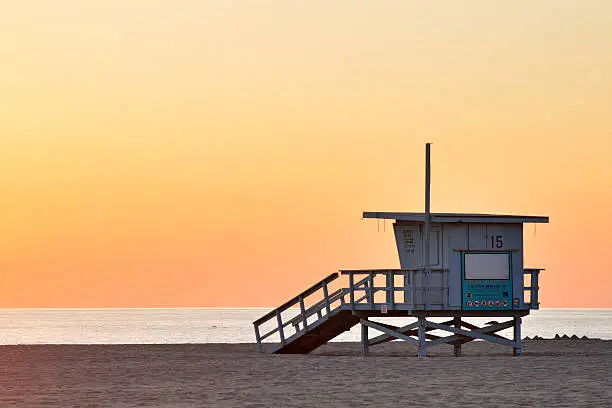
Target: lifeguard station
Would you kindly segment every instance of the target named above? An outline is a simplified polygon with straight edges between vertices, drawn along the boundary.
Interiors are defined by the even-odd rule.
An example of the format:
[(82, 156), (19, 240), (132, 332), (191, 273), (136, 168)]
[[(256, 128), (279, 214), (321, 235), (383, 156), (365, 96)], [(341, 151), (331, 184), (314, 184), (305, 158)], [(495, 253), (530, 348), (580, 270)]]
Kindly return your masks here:
[[(478, 339), (512, 347), (514, 356), (521, 353), (521, 318), (538, 308), (538, 279), (541, 269), (523, 268), (523, 224), (528, 223), (548, 223), (548, 217), (478, 214), (430, 213), (430, 145), (426, 145), (426, 194), (425, 213), (386, 212), (364, 212), (363, 218), (388, 219), (395, 220), (393, 225), (401, 269), (345, 270), (332, 274), (254, 322), (255, 334), (260, 352), (264, 351), (262, 340), (275, 336), (279, 340), (271, 352), (303, 354), (308, 353), (357, 324), (361, 324), (362, 354), (367, 355), (371, 346), (398, 339), (418, 344), (418, 357), (425, 357), (427, 347), (440, 344), (453, 344), (455, 356), (460, 356), (462, 344)], [(374, 317), (398, 317), (417, 318), (414, 322), (401, 327), (369, 320)], [(508, 319), (503, 322), (494, 321), (482, 328), (461, 319), (470, 317), (492, 317)], [(503, 337), (496, 332), (513, 327), (513, 339)], [(383, 333), (376, 337), (368, 338), (369, 327)], [(437, 323), (427, 319), (447, 317), (446, 321)], [(447, 336), (432, 334), (433, 330), (448, 332)], [(333, 290), (341, 276), (345, 282)]]

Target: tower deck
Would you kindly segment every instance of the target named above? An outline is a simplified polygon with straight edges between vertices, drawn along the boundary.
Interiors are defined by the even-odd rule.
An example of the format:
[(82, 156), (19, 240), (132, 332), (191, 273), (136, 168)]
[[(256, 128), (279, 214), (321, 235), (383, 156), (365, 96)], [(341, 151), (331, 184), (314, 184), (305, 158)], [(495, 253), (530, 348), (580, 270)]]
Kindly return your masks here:
[[(523, 288), (531, 301), (517, 305), (510, 309), (465, 310), (449, 305), (448, 298), (449, 289), (448, 284), (433, 286), (423, 285), (426, 270), (422, 269), (381, 269), (377, 270), (347, 270), (332, 274), (254, 322), (255, 332), (259, 350), (263, 351), (263, 341), (272, 338), (276, 340), (272, 353), (306, 354), (324, 344), (343, 332), (360, 323), (362, 327), (362, 345), (364, 354), (368, 353), (369, 347), (389, 341), (399, 339), (416, 343), (424, 356), (426, 347), (446, 343), (455, 345), (455, 354), (459, 356), (461, 344), (477, 339), (485, 340), (512, 347), (515, 355), (521, 351), (520, 320), (533, 309), (538, 309), (538, 277), (541, 269), (524, 269), (526, 279)], [(374, 317), (396, 317), (417, 318), (416, 322), (399, 327), (369, 320)], [(461, 319), (471, 317), (507, 318), (511, 320), (478, 327)], [(514, 339), (508, 339), (494, 333), (514, 326)], [(440, 323), (428, 321), (429, 317), (449, 317), (447, 321)], [(380, 331), (381, 335), (368, 339), (368, 328)], [(451, 333), (445, 337), (428, 333), (434, 330), (441, 330)], [(442, 269), (433, 269), (428, 273), (445, 275), (449, 271)]]

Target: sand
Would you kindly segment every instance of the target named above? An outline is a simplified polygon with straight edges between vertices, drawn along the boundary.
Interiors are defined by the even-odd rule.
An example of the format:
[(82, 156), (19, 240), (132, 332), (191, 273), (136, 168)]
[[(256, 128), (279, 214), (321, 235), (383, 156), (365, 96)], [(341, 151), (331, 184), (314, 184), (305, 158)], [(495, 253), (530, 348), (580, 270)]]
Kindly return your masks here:
[(407, 343), (395, 342), (373, 347), (371, 357), (360, 357), (358, 344), (339, 343), (327, 345), (306, 356), (257, 354), (254, 344), (51, 346), (1, 346), (0, 407), (82, 407), (86, 406), (131, 407), (325, 407), (375, 406), (380, 407), (498, 407), (552, 406), (557, 407), (612, 407), (612, 341), (586, 340), (526, 340), (521, 357), (512, 357), (510, 349), (480, 342), (464, 345), (464, 357), (452, 358), (452, 347), (445, 345), (431, 348), (429, 357), (423, 361), (416, 358), (416, 350)]

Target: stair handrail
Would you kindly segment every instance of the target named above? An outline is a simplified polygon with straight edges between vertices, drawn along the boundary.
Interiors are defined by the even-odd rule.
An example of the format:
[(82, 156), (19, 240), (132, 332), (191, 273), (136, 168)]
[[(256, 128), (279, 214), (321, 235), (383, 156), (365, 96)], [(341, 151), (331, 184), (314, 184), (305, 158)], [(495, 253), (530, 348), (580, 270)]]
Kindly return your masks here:
[[(262, 353), (262, 346), (261, 341), (272, 334), (278, 331), (280, 335), (281, 343), (284, 344), (286, 340), (284, 336), (283, 329), (288, 323), (286, 322), (282, 322), (281, 313), (286, 310), (299, 303), (301, 311), (299, 316), (304, 322), (306, 318), (304, 314), (304, 298), (323, 288), (324, 292), (324, 297), (325, 305), (329, 310), (329, 296), (327, 292), (327, 285), (339, 277), (338, 273), (334, 272), (294, 297), (253, 322), (259, 350)], [(277, 320), (277, 327), (272, 330), (268, 333), (262, 334), (259, 333), (259, 326), (275, 317)]]
[[(319, 311), (323, 310), (326, 306), (326, 299), (322, 299), (306, 309), (304, 315), (308, 318), (313, 315)], [(328, 298), (328, 302), (332, 303), (346, 295), (349, 291), (345, 288), (341, 288), (329, 294)], [(286, 322), (286, 325), (298, 323), (302, 320), (302, 315), (300, 314), (291, 319)]]
[(335, 272), (313, 285), (309, 288), (299, 294), (275, 309), (258, 319), (253, 322), (253, 324), (259, 325), (266, 321), (275, 316), (277, 311), (281, 312), (286, 310), (295, 304), (299, 302), (300, 297), (303, 298), (313, 293), (319, 289), (323, 287), (323, 284), (328, 284), (338, 278), (339, 276), (337, 272)]

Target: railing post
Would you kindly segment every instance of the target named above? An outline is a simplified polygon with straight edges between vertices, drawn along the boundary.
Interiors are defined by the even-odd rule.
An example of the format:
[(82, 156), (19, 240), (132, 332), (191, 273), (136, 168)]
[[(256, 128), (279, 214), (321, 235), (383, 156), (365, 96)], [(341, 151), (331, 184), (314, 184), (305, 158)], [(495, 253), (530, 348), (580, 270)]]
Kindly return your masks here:
[(354, 277), (353, 273), (349, 273), (349, 278), (350, 298), (350, 302), (351, 308), (353, 311), (355, 307), (354, 290), (355, 290), (354, 285)]
[[(521, 293), (522, 293), (523, 297), (523, 303), (527, 305), (527, 303), (525, 300), (525, 293), (528, 289), (529, 290), (530, 296), (530, 303), (531, 301), (532, 291), (531, 287), (532, 287), (531, 283), (532, 279), (532, 275), (530, 270), (528, 269), (524, 269), (523, 272), (523, 280), (522, 285), (523, 289)], [(528, 287), (526, 284), (526, 280), (528, 275), (529, 276), (530, 284)], [(529, 307), (531, 307), (531, 305), (529, 302)]]
[(369, 274), (369, 290), (367, 294), (368, 296), (368, 303), (372, 306), (374, 303), (374, 275), (372, 271), (370, 271)]
[(410, 270), (410, 282), (411, 288), (410, 293), (411, 309), (413, 309), (415, 304), (415, 291), (416, 289), (415, 284), (416, 286), (415, 279), (415, 274), (414, 270)]
[(442, 296), (443, 310), (446, 310), (448, 305), (448, 269), (444, 268), (446, 269), (442, 269), (442, 287), (441, 292)]
[(387, 273), (385, 273), (385, 303), (388, 304), (390, 303), (390, 294), (389, 290), (390, 286), (389, 281), (389, 274)]
[(259, 327), (256, 323), (254, 326), (257, 344), (259, 353), (263, 353), (263, 351), (260, 333), (259, 331)]
[(305, 308), (304, 301), (302, 296), (299, 296), (299, 299), (301, 314), (303, 325), (304, 326), (303, 328), (304, 332), (307, 328), (307, 320)]
[(281, 343), (283, 345), (285, 345), (286, 341), (285, 342), (284, 330), (282, 322), (281, 314), (279, 310), (277, 310), (276, 313), (278, 326)]
[(330, 306), (328, 290), (327, 284), (325, 281), (323, 284), (323, 291), (325, 303), (326, 310), (327, 314), (330, 314), (331, 311)]
[(404, 283), (404, 304), (409, 304), (409, 288), (408, 290), (409, 284), (409, 272), (405, 270), (403, 271)]
[(539, 309), (539, 301), (538, 297), (539, 293), (539, 270), (533, 270), (531, 274), (531, 298), (530, 300), (532, 305), (531, 308), (534, 309)]
[(387, 302), (391, 304), (391, 309), (394, 309), (395, 302), (395, 298), (394, 283), (395, 282), (394, 277), (395, 275), (393, 271), (387, 271), (387, 286), (388, 300)]
[(431, 283), (430, 274), (431, 273), (429, 269), (423, 269), (421, 270), (422, 274), (422, 292), (423, 296), (424, 308), (425, 310), (429, 310), (429, 305), (430, 305), (429, 301), (430, 283)]

